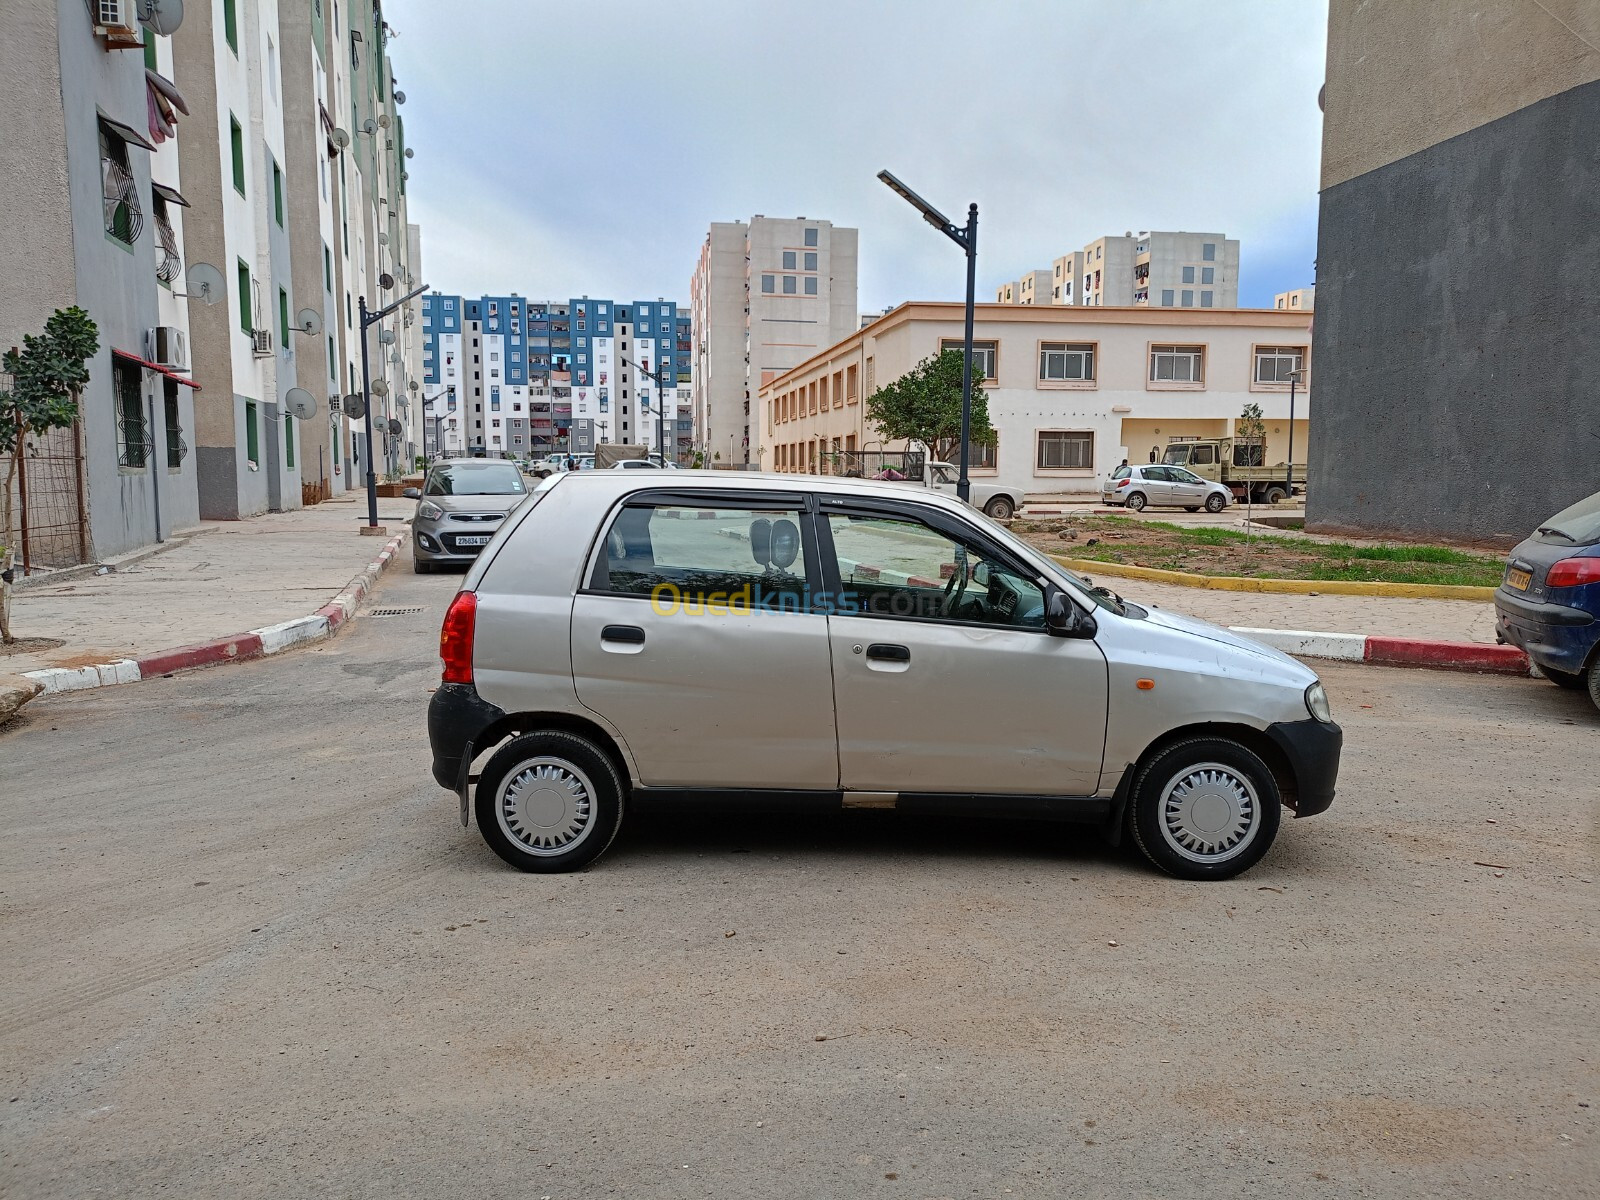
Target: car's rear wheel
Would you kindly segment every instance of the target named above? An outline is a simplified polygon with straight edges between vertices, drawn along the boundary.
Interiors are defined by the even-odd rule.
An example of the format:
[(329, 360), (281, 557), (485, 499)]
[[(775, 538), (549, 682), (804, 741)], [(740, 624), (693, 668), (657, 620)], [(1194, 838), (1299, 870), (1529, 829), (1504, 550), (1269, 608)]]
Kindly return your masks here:
[(1587, 670), (1588, 682), (1588, 693), (1591, 700), (1598, 710), (1600, 707), (1600, 663), (1596, 663)]
[(1129, 495), (1125, 502), (1126, 507), (1131, 510), (1136, 512), (1141, 511), (1146, 507), (1147, 499), (1143, 493), (1135, 492)]
[(1139, 771), (1133, 786), (1128, 820), (1137, 846), (1154, 865), (1169, 874), (1188, 880), (1218, 880), (1230, 878), (1255, 865), (1271, 846), (1280, 824), (1281, 795), (1270, 769), (1252, 750), (1225, 738), (1199, 737), (1181, 741), (1158, 754)]
[(1550, 681), (1563, 688), (1574, 690), (1583, 690), (1587, 683), (1584, 672), (1568, 672), (1546, 667), (1540, 666), (1539, 671)]
[(983, 511), (990, 517), (997, 520), (1010, 520), (1014, 514), (1014, 505), (1008, 497), (998, 496), (992, 498)]
[(550, 730), (519, 735), (494, 753), (480, 775), (475, 798), (476, 815), (484, 841), (506, 862), (525, 872), (551, 873), (578, 870), (592, 863), (609, 847), (620, 828), (624, 812), (624, 784), (612, 759), (590, 740), (568, 731)]
[(1204, 506), (1207, 512), (1215, 514), (1221, 512), (1226, 505), (1226, 498), (1219, 493), (1213, 493), (1207, 497)]

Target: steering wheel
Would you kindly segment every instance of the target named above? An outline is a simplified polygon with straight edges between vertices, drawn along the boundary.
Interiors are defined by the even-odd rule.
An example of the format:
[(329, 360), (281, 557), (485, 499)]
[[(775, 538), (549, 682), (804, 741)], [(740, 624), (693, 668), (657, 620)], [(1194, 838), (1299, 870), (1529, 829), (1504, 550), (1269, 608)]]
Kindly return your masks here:
[(964, 594), (969, 577), (967, 554), (963, 546), (958, 545), (955, 549), (955, 570), (945, 587), (940, 608), (940, 617), (947, 617), (952, 613)]

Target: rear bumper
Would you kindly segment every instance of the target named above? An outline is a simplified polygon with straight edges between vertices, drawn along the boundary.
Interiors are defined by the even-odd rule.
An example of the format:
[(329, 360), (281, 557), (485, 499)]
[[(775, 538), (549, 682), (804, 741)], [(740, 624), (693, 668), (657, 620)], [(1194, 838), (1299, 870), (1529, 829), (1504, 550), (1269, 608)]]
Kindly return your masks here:
[(1295, 816), (1302, 817), (1319, 814), (1329, 808), (1334, 797), (1343, 739), (1342, 729), (1336, 724), (1307, 719), (1303, 721), (1275, 723), (1265, 730), (1287, 758), (1296, 780)]
[(432, 759), (432, 775), (440, 786), (464, 796), (467, 783), (467, 770), (473, 756), (473, 748), (487, 729), (506, 715), (502, 709), (482, 699), (471, 684), (442, 683), (433, 693), (428, 709), (428, 730)]
[(1582, 671), (1600, 637), (1600, 622), (1588, 611), (1565, 605), (1534, 602), (1502, 586), (1495, 593), (1498, 635), (1501, 640), (1523, 649), (1536, 664), (1573, 674)]

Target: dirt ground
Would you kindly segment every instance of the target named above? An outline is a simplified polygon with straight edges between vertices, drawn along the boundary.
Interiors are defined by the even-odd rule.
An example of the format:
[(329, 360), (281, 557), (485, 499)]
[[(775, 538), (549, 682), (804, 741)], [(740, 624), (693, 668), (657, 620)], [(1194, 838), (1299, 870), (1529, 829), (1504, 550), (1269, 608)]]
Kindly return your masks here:
[(1347, 739), (1338, 797), (1328, 814), (1286, 825), (1262, 864), (1228, 884), (1180, 884), (1081, 831), (983, 820), (913, 821), (870, 811), (827, 817), (658, 817), (633, 822), (594, 870), (575, 876), (523, 876), (503, 866), (429, 778), (423, 711), (437, 676), (436, 625), (459, 576), (413, 577), (404, 562), (379, 585), (378, 604), (424, 607), (416, 617), (357, 618), (337, 640), (268, 660), (34, 703), (0, 741), (0, 1195), (22, 1197), (818, 1197), (823, 1196), (1284, 1198), (1594, 1196), (1599, 1171), (1600, 921), (1594, 776), (1600, 733), (1582, 697), (1533, 680), (1331, 665), (1324, 673)]

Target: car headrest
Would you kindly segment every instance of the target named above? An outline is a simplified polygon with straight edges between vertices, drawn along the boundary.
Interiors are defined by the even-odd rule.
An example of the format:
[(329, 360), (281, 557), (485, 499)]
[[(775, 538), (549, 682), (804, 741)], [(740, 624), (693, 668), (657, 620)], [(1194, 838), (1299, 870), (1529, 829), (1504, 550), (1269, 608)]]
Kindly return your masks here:
[(749, 536), (752, 556), (758, 565), (766, 568), (772, 561), (772, 522), (766, 518), (757, 518), (750, 523)]
[(801, 546), (800, 533), (796, 524), (791, 520), (784, 518), (773, 523), (771, 529), (771, 539), (770, 558), (773, 566), (786, 571), (795, 561), (799, 555)]

